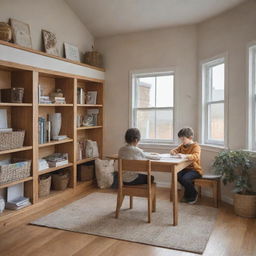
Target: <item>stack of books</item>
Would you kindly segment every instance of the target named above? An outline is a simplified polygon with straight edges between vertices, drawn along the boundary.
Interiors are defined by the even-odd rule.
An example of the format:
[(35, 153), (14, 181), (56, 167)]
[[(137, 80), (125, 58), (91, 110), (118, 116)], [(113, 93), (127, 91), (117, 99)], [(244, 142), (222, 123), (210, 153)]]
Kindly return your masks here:
[(31, 205), (29, 198), (21, 196), (21, 197), (18, 198), (14, 200), (6, 202), (6, 208), (12, 210), (18, 210), (30, 205)]
[(66, 104), (66, 102), (65, 97), (54, 97), (52, 98), (51, 99), (54, 104)]
[(40, 96), (39, 99), (39, 104), (52, 104), (52, 101), (51, 101), (49, 96)]
[(47, 162), (50, 168), (51, 167), (56, 167), (68, 164), (68, 153), (55, 153), (53, 154), (48, 156), (44, 158)]
[(47, 121), (46, 118), (42, 117), (39, 117), (38, 122), (38, 142), (39, 144), (43, 144), (49, 142), (50, 142), (51, 126), (51, 125), (50, 121)]

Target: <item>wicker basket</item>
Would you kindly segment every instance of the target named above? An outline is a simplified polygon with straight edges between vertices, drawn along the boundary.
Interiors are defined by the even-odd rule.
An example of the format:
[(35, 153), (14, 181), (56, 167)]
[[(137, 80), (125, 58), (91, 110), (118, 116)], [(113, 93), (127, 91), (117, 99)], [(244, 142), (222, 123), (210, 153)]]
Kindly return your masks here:
[(69, 181), (69, 174), (66, 170), (65, 172), (61, 171), (63, 172), (56, 173), (52, 175), (53, 187), (54, 190), (65, 190), (67, 188)]
[(23, 179), (29, 177), (30, 175), (31, 160), (26, 161), (22, 161), (12, 160), (10, 164), (0, 165), (0, 185)]
[(0, 151), (13, 149), (17, 148), (21, 148), (22, 147), (24, 142), (25, 132), (24, 130), (19, 130), (21, 131), (4, 132), (0, 132)]
[(10, 41), (12, 38), (12, 30), (10, 25), (4, 22), (0, 22), (0, 40), (6, 41)]
[(234, 199), (234, 207), (235, 213), (239, 216), (248, 218), (252, 218), (256, 217), (256, 195), (249, 195), (235, 194)]
[(78, 180), (81, 181), (89, 181), (93, 179), (94, 177), (94, 166), (92, 165), (79, 165), (78, 168)]
[(51, 176), (49, 175), (44, 175), (46, 176), (41, 176), (41, 178), (39, 180), (39, 197), (41, 197), (46, 196), (50, 194), (51, 180)]
[(90, 65), (102, 68), (103, 66), (103, 59), (102, 54), (98, 53), (100, 52), (94, 51), (89, 51), (91, 52), (86, 52), (85, 55), (85, 63)]

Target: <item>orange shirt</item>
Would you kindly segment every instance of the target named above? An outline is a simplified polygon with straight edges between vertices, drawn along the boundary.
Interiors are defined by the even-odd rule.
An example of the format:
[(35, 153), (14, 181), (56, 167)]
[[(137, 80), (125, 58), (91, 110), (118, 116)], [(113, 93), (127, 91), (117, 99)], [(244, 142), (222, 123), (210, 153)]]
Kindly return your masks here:
[(187, 167), (187, 168), (196, 170), (198, 172), (202, 175), (203, 175), (203, 172), (200, 161), (201, 149), (200, 145), (196, 142), (195, 142), (192, 144), (184, 146), (183, 144), (172, 150), (177, 154), (179, 153), (184, 154), (186, 154), (188, 160), (192, 160), (193, 162), (192, 164)]

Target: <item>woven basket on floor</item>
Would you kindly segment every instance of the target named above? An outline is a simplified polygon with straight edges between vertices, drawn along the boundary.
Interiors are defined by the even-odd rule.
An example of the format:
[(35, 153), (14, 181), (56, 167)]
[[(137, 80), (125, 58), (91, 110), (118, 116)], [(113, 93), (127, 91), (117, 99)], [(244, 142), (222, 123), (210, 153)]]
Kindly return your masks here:
[(8, 164), (0, 165), (0, 185), (23, 179), (29, 177), (30, 175), (31, 160), (26, 161), (22, 161), (12, 160), (10, 164)]
[(56, 173), (52, 175), (52, 179), (53, 187), (54, 190), (65, 190), (67, 188), (69, 181), (69, 173), (67, 172), (58, 172), (60, 173)]
[(51, 180), (51, 176), (49, 175), (45, 176), (41, 176), (39, 180), (39, 197), (41, 197), (46, 196), (50, 194)]
[(24, 147), (23, 146), (25, 134), (25, 131), (23, 130), (18, 130), (20, 131), (4, 132), (0, 132), (0, 151), (13, 149), (18, 148)]
[(234, 209), (236, 214), (242, 217), (252, 218), (256, 217), (256, 195), (247, 195), (235, 194), (234, 199)]

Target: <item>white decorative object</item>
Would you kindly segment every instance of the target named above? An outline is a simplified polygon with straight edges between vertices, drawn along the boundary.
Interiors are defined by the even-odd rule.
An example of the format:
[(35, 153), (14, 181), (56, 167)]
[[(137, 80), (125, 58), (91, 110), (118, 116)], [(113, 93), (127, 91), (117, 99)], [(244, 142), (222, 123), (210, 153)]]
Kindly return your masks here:
[(65, 55), (66, 58), (74, 61), (79, 61), (80, 63), (80, 58), (79, 51), (77, 47), (67, 43), (64, 43)]
[(99, 155), (97, 143), (96, 141), (88, 140), (87, 139), (86, 148), (86, 157), (89, 158), (99, 157)]
[(96, 171), (95, 169), (97, 182), (99, 188), (103, 189), (104, 188), (110, 188), (113, 183), (114, 162), (114, 160), (106, 160), (96, 159), (95, 161), (95, 165)]
[(4, 211), (5, 207), (5, 200), (4, 199), (0, 197), (0, 213), (2, 213)]
[(55, 114), (51, 114), (49, 115), (49, 119), (51, 122), (51, 138), (54, 140), (58, 140), (58, 136), (60, 132), (61, 126), (61, 122), (62, 118), (61, 117), (61, 113), (53, 113)]

